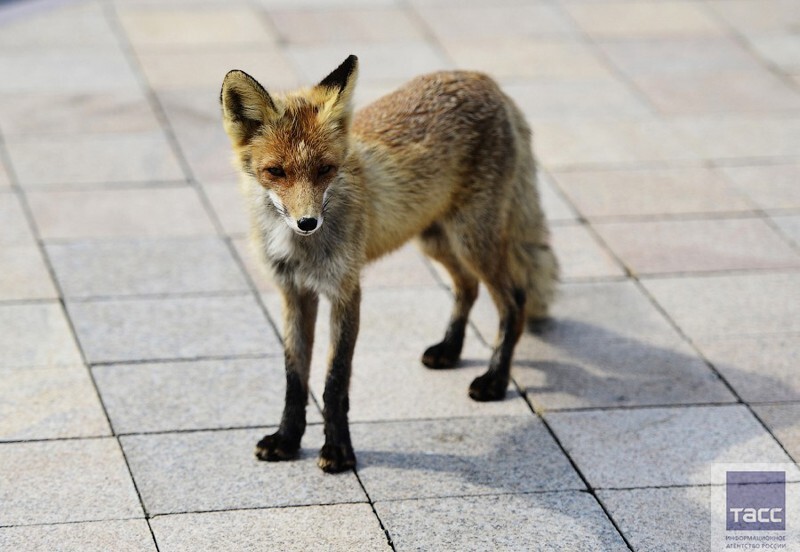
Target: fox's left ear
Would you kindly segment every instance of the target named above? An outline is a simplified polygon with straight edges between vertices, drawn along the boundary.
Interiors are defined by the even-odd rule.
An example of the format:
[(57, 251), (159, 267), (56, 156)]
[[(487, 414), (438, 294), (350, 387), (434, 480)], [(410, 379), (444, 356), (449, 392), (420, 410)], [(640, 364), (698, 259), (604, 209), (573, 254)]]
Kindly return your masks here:
[(321, 81), (316, 87), (322, 89), (326, 96), (325, 101), (325, 108), (331, 110), (334, 117), (339, 117), (346, 116), (349, 112), (358, 72), (358, 60), (355, 55), (351, 55), (346, 58), (343, 63)]

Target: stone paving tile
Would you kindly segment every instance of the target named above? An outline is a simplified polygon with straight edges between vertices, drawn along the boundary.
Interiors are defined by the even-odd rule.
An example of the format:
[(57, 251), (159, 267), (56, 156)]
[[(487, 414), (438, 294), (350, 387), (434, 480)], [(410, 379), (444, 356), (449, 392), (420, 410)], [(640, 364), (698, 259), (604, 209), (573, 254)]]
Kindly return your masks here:
[[(162, 132), (141, 133), (70, 136), (41, 136), (11, 139), (6, 144), (20, 184), (24, 187), (34, 187), (44, 185), (97, 184), (179, 180), (185, 179), (178, 160)], [(47, 158), (48, 162), (42, 164), (42, 158)]]
[(373, 501), (487, 494), (549, 490), (582, 489), (583, 484), (540, 420), (529, 416), (467, 418), (442, 420), (355, 424), (351, 425), (351, 433), (358, 460), (358, 476)]
[(647, 2), (642, 0), (630, 2), (617, 1), (576, 3), (567, 3), (565, 8), (580, 28), (593, 37), (652, 37), (663, 36), (712, 35), (721, 34), (722, 30), (712, 17), (704, 11), (701, 5), (688, 1), (677, 1)]
[(366, 502), (366, 497), (353, 472), (332, 476), (321, 471), (316, 465), (318, 450), (323, 444), (322, 426), (308, 426), (300, 460), (273, 463), (258, 461), (253, 454), (255, 445), (268, 430), (240, 430), (125, 436), (120, 439), (142, 499), (149, 514), (177, 513), (216, 510)]
[(758, 402), (800, 400), (800, 381), (797, 376), (797, 367), (800, 362), (800, 335), (781, 335), (746, 338), (738, 336), (734, 338), (722, 339), (699, 339), (696, 343), (703, 354), (747, 403)]
[(120, 21), (130, 41), (137, 50), (176, 47), (216, 47), (232, 45), (243, 45), (272, 44), (275, 39), (271, 30), (255, 8), (233, 5), (220, 9), (215, 7), (187, 8), (170, 7), (157, 9), (149, 8), (126, 8), (118, 11)]
[(100, 133), (123, 132), (133, 133), (159, 130), (159, 123), (146, 98), (141, 91), (132, 89), (113, 92), (97, 93), (88, 92), (69, 94), (51, 93), (30, 95), (12, 94), (3, 94), (0, 98), (0, 126), (6, 136), (35, 133), (47, 134)]
[(559, 225), (551, 228), (551, 239), (554, 249), (558, 255), (561, 271), (561, 277), (562, 281), (591, 278), (621, 277), (625, 275), (624, 271), (584, 225)]
[(2, 220), (3, 230), (0, 234), (0, 247), (11, 246), (18, 246), (22, 245), (33, 246), (36, 242), (30, 228), (21, 204), (16, 194), (9, 192), (0, 192), (0, 220)]
[(800, 156), (800, 116), (777, 116), (731, 115), (726, 117), (684, 118), (672, 122), (670, 126), (697, 147), (696, 153), (707, 159), (750, 158), (782, 158)]
[(630, 487), (724, 483), (718, 470), (714, 470), (714, 463), (790, 462), (785, 453), (744, 406), (719, 406), (632, 409), (549, 413), (545, 417), (563, 446), (591, 485), (597, 488), (625, 488)]
[(65, 297), (117, 296), (170, 293), (174, 294), (245, 291), (249, 288), (226, 243), (218, 238), (210, 238), (113, 240), (73, 242), (66, 244), (51, 244), (47, 246), (47, 252)]
[(525, 336), (517, 347), (513, 375), (536, 409), (545, 411), (569, 408), (733, 402), (735, 398), (720, 380), (692, 350), (687, 344), (677, 338), (671, 342), (654, 345), (632, 338), (594, 338), (590, 333), (582, 340), (579, 331), (570, 342), (552, 344), (531, 336)]
[[(232, 69), (240, 69), (254, 77), (268, 88), (279, 89), (292, 88), (298, 84), (295, 72), (282, 52), (270, 47), (254, 47), (244, 48), (226, 48), (222, 50), (198, 51), (163, 51), (142, 53), (137, 56), (141, 64), (143, 73), (152, 87), (158, 90), (167, 90), (187, 88), (200, 89), (211, 100), (219, 101), (219, 93), (225, 74)], [(316, 77), (317, 81), (325, 76), (324, 71), (322, 76)], [(181, 91), (186, 95), (193, 94)]]
[(766, 70), (746, 72), (713, 73), (700, 76), (682, 77), (673, 75), (637, 77), (634, 82), (661, 113), (670, 114), (770, 112), (797, 111), (800, 107), (800, 94), (778, 77), (774, 76)]
[(557, 222), (577, 222), (578, 218), (576, 213), (572, 206), (564, 199), (553, 182), (553, 178), (539, 168), (537, 185), (541, 203), (545, 213), (545, 217), (550, 223)]
[(78, 2), (48, 6), (48, 9), (34, 9), (25, 14), (25, 17), (18, 17), (9, 16), (3, 23), (3, 34), (0, 38), (0, 48), (6, 51), (84, 47), (91, 46), (99, 49), (116, 46), (117, 40), (112, 28), (103, 13), (102, 4), (94, 2)]
[(749, 212), (753, 207), (744, 196), (731, 185), (719, 170), (702, 167), (681, 168), (554, 172), (554, 177), (560, 187), (582, 215), (588, 218), (643, 216), (665, 214), (677, 214), (731, 212)]
[(428, 265), (425, 257), (415, 245), (408, 244), (366, 266), (362, 274), (362, 288), (423, 287), (437, 286), (437, 281)]
[(582, 492), (559, 492), (473, 497), (468, 500), (449, 498), (375, 503), (375, 508), (391, 537), (397, 551), (418, 550), (421, 542), (431, 549), (446, 550), (591, 550), (624, 551), (628, 548), (593, 497)]
[(14, 78), (3, 79), (0, 83), (0, 93), (27, 93), (51, 90), (55, 82), (60, 93), (102, 92), (138, 89), (139, 83), (123, 54), (118, 48), (106, 46), (99, 51), (96, 47), (76, 49), (51, 49), (43, 52), (34, 50), (16, 51), (4, 50), (0, 55), (0, 75), (14, 75)]
[(795, 403), (790, 404), (774, 405), (760, 405), (754, 406), (754, 411), (765, 423), (770, 430), (793, 458), (797, 462), (800, 457), (800, 404)]
[(703, 36), (696, 37), (612, 40), (599, 41), (598, 46), (614, 65), (627, 75), (636, 77), (661, 75), (674, 77), (715, 73), (751, 71), (761, 70), (762, 66), (757, 58), (732, 38), (723, 36), (713, 37)]
[(249, 216), (246, 210), (245, 200), (239, 190), (239, 186), (234, 182), (223, 182), (203, 186), (204, 192), (208, 198), (223, 229), (227, 235), (238, 236), (248, 234), (250, 226)]
[(795, 267), (800, 266), (800, 255), (761, 219), (718, 219), (599, 223), (594, 226), (604, 241), (635, 274), (677, 273), (747, 269), (761, 269)]
[[(590, 119), (595, 120), (632, 119), (650, 114), (651, 110), (636, 94), (629, 86), (607, 78), (594, 79), (546, 80), (532, 80), (520, 83), (510, 83), (502, 87), (504, 91), (513, 98), (524, 112), (529, 121), (568, 120)], [(587, 94), (586, 90), (592, 90), (592, 94)]]
[(797, 53), (800, 48), (800, 39), (797, 35), (796, 30), (791, 33), (770, 35), (766, 36), (749, 37), (748, 41), (753, 47), (756, 52), (770, 65), (776, 66), (786, 72), (800, 70), (800, 54)]
[(353, 7), (392, 7), (399, 3), (396, 0), (301, 0), (256, 0), (256, 4), (268, 9), (309, 8), (325, 9), (330, 8)]
[(800, 188), (797, 184), (800, 180), (800, 164), (784, 164), (776, 165), (725, 167), (721, 169), (728, 178), (738, 190), (749, 198), (759, 207), (766, 210), (771, 210), (789, 208), (800, 208)]
[(42, 302), (30, 304), (10, 304), (0, 305), (0, 365), (4, 368), (48, 367), (81, 365), (81, 357), (62, 309), (57, 302)]
[(369, 504), (340, 504), (333, 505), (219, 512), (157, 516), (151, 519), (151, 525), (161, 552), (174, 552), (190, 550), (274, 550), (304, 552), (308, 550), (320, 550), (348, 552), (356, 550), (390, 550), (386, 537)]
[(53, 284), (38, 247), (28, 245), (18, 246), (0, 247), (0, 266), (4, 267), (0, 273), (0, 300), (15, 300), (57, 298), (58, 294)]
[(6, 527), (0, 529), (0, 547), (6, 550), (24, 550), (28, 552), (65, 552), (73, 550), (84, 552), (106, 552), (110, 550), (117, 552), (157, 552), (146, 520), (142, 519), (134, 520), (117, 520), (49, 525)]
[(443, 38), (463, 38), (468, 39), (504, 38), (510, 36), (573, 35), (577, 31), (570, 20), (558, 6), (542, 2), (536, 2), (527, 4), (466, 6), (420, 6), (419, 13), (436, 36)]
[(90, 363), (146, 360), (191, 359), (212, 356), (258, 355), (280, 353), (279, 344), (261, 310), (250, 295), (183, 298), (106, 300), (68, 303), (68, 310), (87, 359)]
[(216, 233), (195, 190), (189, 187), (78, 191), (74, 190), (66, 191), (29, 192), (27, 198), (43, 240), (77, 240), (93, 238), (120, 238), (185, 237), (208, 236)]
[(457, 66), (485, 72), (497, 78), (566, 79), (597, 79), (611, 76), (610, 72), (591, 48), (578, 40), (512, 37), (505, 37), (498, 39), (443, 39), (441, 42), (447, 53), (455, 62)]
[(288, 44), (308, 44), (349, 42), (366, 42), (419, 41), (425, 40), (423, 29), (415, 20), (409, 11), (398, 8), (382, 8), (356, 9), (344, 7), (336, 10), (310, 10), (306, 9), (278, 10), (268, 12), (268, 16), (283, 41)]
[[(687, 552), (707, 552), (710, 548), (710, 533), (711, 515), (709, 508), (711, 497), (711, 487), (680, 487), (598, 491), (597, 495), (612, 517), (635, 550), (645, 550), (655, 552), (671, 552), (678, 549)], [(648, 515), (640, 515), (645, 511)]]
[[(5, 191), (11, 187), (11, 179), (9, 174), (8, 169), (2, 159), (0, 159), (0, 191)], [(0, 128), (2, 128), (2, 121), (0, 121)]]
[(758, 335), (774, 333), (800, 333), (800, 319), (796, 306), (800, 301), (800, 272), (784, 273), (740, 275), (726, 275), (707, 277), (645, 280), (643, 284), (681, 329), (694, 339), (711, 336)]
[[(350, 406), (349, 419), (353, 422), (383, 421), (417, 419), (431, 419), (476, 416), (519, 415), (531, 414), (528, 406), (512, 386), (508, 390), (505, 400), (491, 403), (480, 403), (468, 398), (467, 390), (472, 380), (486, 371), (491, 353), (487, 348), (480, 348), (475, 335), (470, 331), (469, 340), (460, 366), (450, 370), (429, 370), (420, 361), (422, 351), (367, 351), (355, 353), (350, 390)], [(324, 389), (327, 359), (323, 354), (317, 354), (311, 374), (311, 387), (316, 396), (322, 398)]]
[(0, 525), (23, 525), (142, 517), (142, 510), (118, 443), (112, 438), (0, 444), (0, 465), (15, 467), (0, 471), (0, 501), (3, 505), (0, 515)]
[[(98, 366), (91, 369), (116, 433), (128, 433), (244, 427), (263, 425), (278, 425), (282, 413), (285, 385), (284, 364), (282, 355), (267, 358)], [(312, 402), (308, 409), (308, 422), (319, 422), (322, 418)]]
[(781, 232), (790, 238), (796, 245), (800, 245), (800, 215), (795, 215), (791, 216), (779, 216), (771, 217), (772, 222), (777, 225)]
[(86, 368), (79, 365), (69, 367), (12, 369), (0, 368), (3, 385), (0, 389), (0, 440), (48, 439), (70, 437), (87, 437), (109, 435), (110, 431), (106, 417)]
[(785, 31), (795, 28), (800, 24), (800, 17), (797, 12), (797, 7), (793, 0), (712, 0), (706, 3), (717, 15), (737, 30), (749, 35)]
[(391, 43), (355, 42), (308, 46), (288, 46), (286, 52), (305, 83), (317, 83), (339, 65), (349, 55), (356, 52), (359, 58), (359, 83), (366, 83), (387, 81), (398, 84), (424, 73), (451, 68), (446, 58), (441, 55), (437, 49), (425, 41), (400, 41)]

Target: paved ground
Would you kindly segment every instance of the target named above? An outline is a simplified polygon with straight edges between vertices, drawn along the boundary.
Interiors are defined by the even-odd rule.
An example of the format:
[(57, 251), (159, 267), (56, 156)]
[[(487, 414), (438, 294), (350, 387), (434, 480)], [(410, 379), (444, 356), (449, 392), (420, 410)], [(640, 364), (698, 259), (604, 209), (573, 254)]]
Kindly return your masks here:
[[(719, 462), (788, 462), (800, 458), (800, 85), (800, 11), (795, 0), (619, 1), (300, 0), (40, 1), (0, 2), (0, 549), (109, 551), (287, 550), (472, 549), (587, 550), (709, 550), (709, 495), (722, 481), (712, 467)], [(476, 309), (463, 369), (427, 372), (417, 358), (443, 331), (451, 299), (440, 272), (409, 247), (375, 265), (365, 277), (363, 320), (352, 388), (352, 432), (359, 459), (358, 472), (328, 477), (315, 468), (324, 350), (316, 354), (310, 425), (301, 461), (276, 465), (256, 462), (252, 445), (279, 420), (282, 392), (279, 298), (250, 266), (244, 239), (246, 228), (217, 108), (218, 89), (226, 69), (244, 68), (273, 89), (319, 80), (351, 52), (362, 58), (359, 102), (368, 101), (414, 74), (447, 67), (478, 68), (498, 77), (534, 123), (544, 199), (564, 273), (554, 327), (542, 337), (526, 336), (519, 346), (510, 395), (500, 404), (472, 404), (465, 390), (487, 361), (496, 321), (485, 295)]]

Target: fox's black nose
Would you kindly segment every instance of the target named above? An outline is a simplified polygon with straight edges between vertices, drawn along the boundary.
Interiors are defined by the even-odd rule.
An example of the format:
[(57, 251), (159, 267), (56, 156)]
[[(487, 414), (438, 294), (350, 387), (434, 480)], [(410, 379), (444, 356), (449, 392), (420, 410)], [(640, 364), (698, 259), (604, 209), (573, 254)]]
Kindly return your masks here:
[(317, 219), (310, 217), (303, 217), (298, 220), (297, 223), (298, 228), (302, 231), (307, 232), (314, 230), (317, 226)]

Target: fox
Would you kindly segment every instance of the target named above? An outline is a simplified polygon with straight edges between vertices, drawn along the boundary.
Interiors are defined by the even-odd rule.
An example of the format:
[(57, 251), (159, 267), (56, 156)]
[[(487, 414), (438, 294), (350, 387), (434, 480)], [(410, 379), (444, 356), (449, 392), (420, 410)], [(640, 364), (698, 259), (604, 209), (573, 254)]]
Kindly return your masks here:
[(348, 424), (349, 386), (360, 315), (360, 276), (364, 266), (414, 239), (424, 253), (444, 266), (452, 279), (454, 304), (443, 339), (425, 350), (421, 362), (430, 369), (454, 368), (459, 362), (471, 309), (483, 282), (499, 313), (499, 329), (487, 371), (472, 381), (467, 394), (476, 401), (503, 400), (509, 384), (513, 351), (527, 323), (536, 328), (547, 321), (558, 278), (558, 261), (550, 245), (547, 225), (537, 191), (531, 131), (521, 111), (487, 74), (465, 71), (443, 71), (420, 76), (356, 112), (352, 106), (359, 59), (352, 54), (318, 84), (290, 92), (270, 93), (248, 73), (232, 69), (224, 78), (220, 95), (223, 125), (231, 143), (250, 217), (252, 245), (282, 294), (286, 388), (284, 408), (277, 431), (264, 437), (256, 445), (256, 457), (267, 462), (297, 459), (305, 430), (311, 356), (320, 294), (330, 301), (330, 345), (323, 397), (324, 442), (316, 462), (323, 471), (333, 473), (354, 469), (356, 461)]

